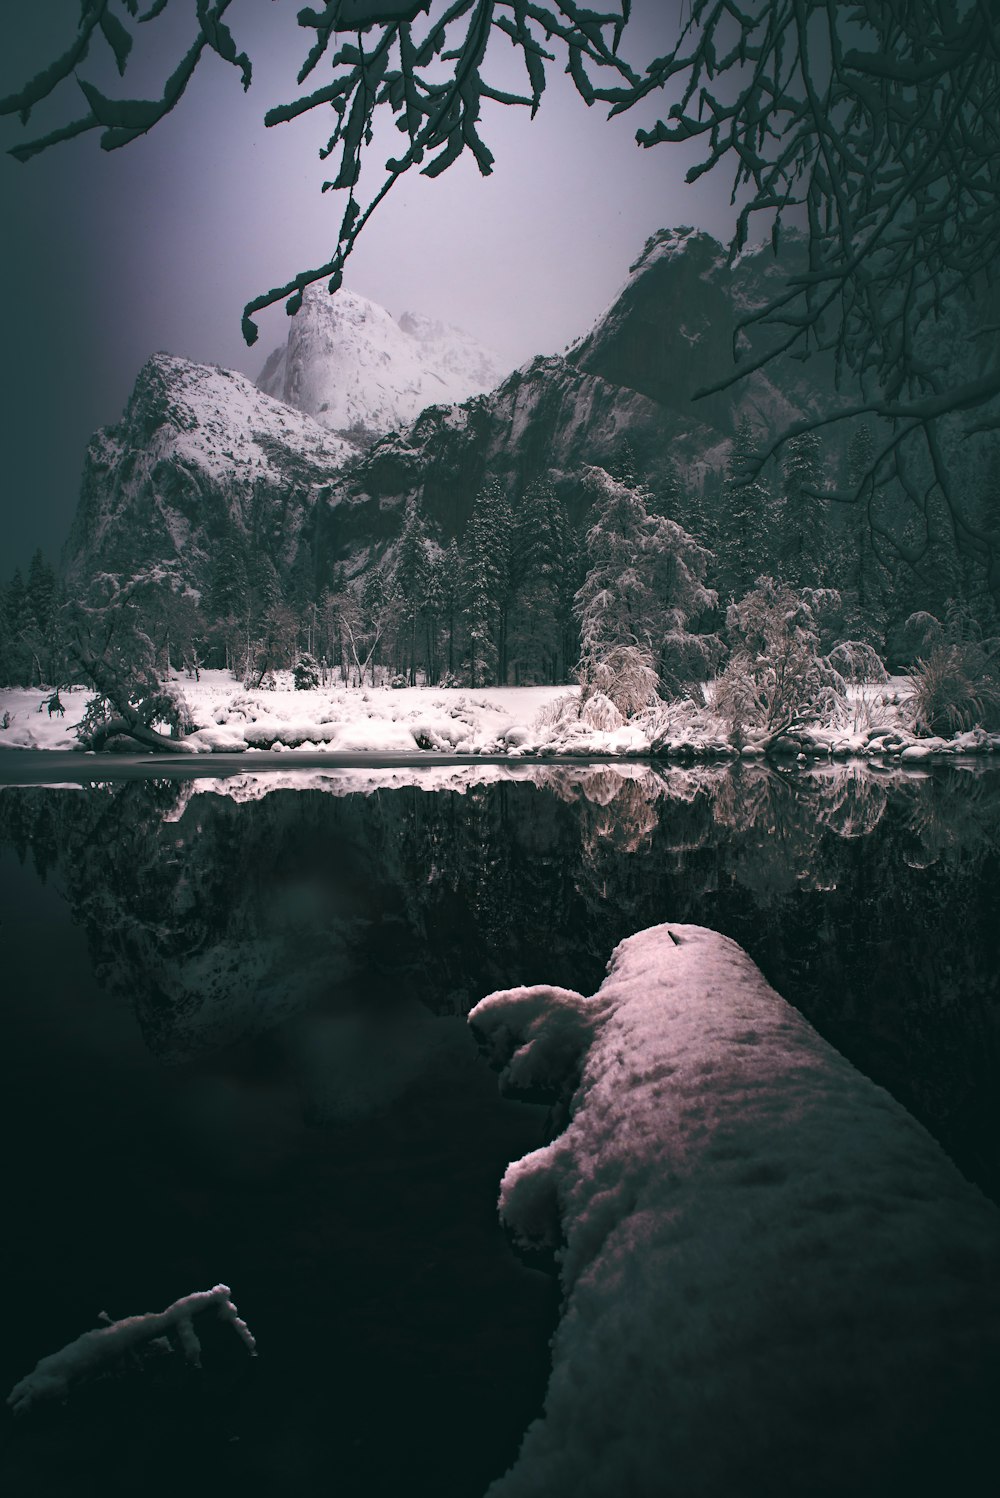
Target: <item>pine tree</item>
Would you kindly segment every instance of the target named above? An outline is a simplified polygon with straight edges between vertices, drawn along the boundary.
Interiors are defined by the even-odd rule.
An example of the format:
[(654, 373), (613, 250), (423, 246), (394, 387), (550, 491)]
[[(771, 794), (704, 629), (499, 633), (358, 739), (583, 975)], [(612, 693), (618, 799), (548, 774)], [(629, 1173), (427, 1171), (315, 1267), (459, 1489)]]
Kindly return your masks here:
[(463, 594), (464, 568), (457, 541), (453, 538), (448, 547), (440, 554), (435, 569), (437, 610), (447, 637), (447, 674), (450, 679), (454, 679), (456, 664), (457, 630)]
[(879, 565), (872, 541), (872, 507), (876, 501), (876, 486), (873, 468), (875, 453), (874, 436), (870, 425), (864, 422), (854, 432), (847, 447), (848, 488), (856, 497), (848, 514), (845, 540), (842, 548), (843, 563), (838, 581), (843, 591), (846, 631), (851, 637), (883, 644), (887, 618), (888, 575)]
[(463, 609), (469, 646), (471, 686), (485, 683), (478, 678), (495, 677), (502, 682), (507, 678), (507, 639), (509, 622), (513, 520), (511, 509), (498, 483), (492, 480), (478, 495), (473, 505), (463, 547)]
[(511, 630), (516, 680), (553, 682), (565, 679), (569, 660), (575, 660), (575, 626), (572, 613), (572, 599), (580, 580), (573, 565), (576, 548), (564, 503), (548, 479), (534, 482), (524, 493), (515, 516), (511, 571), (513, 625)]
[(717, 657), (718, 643), (714, 636), (698, 635), (687, 629), (691, 618), (715, 606), (718, 597), (703, 582), (711, 555), (673, 520), (648, 514), (643, 491), (614, 481), (603, 469), (588, 469), (585, 482), (594, 499), (594, 520), (586, 535), (587, 574), (574, 599), (581, 630), (581, 671), (585, 681), (598, 672), (603, 660), (614, 650), (630, 649), (655, 671), (664, 689), (675, 690), (685, 683), (702, 677)]
[(21, 569), (17, 567), (4, 591), (3, 603), (5, 648), (5, 674), (12, 684), (27, 685), (32, 678), (32, 654), (29, 640), (30, 622), (26, 587)]
[(27, 611), (32, 627), (44, 636), (52, 629), (56, 607), (57, 583), (53, 568), (46, 562), (40, 549), (37, 549), (31, 559), (26, 589)]
[(752, 424), (745, 415), (740, 421), (733, 443), (717, 514), (716, 537), (717, 572), (721, 594), (726, 602), (740, 597), (752, 588), (756, 579), (767, 568), (774, 520), (770, 490), (759, 474), (759, 454)]
[(822, 586), (828, 581), (831, 546), (830, 532), (823, 501), (816, 497), (822, 488), (822, 451), (818, 436), (811, 431), (792, 438), (785, 444), (783, 458), (783, 496), (780, 521), (781, 528), (778, 557), (782, 580), (797, 588)]
[(392, 589), (398, 605), (400, 634), (405, 644), (406, 656), (401, 662), (412, 686), (416, 684), (418, 627), (424, 616), (430, 571), (427, 548), (428, 543), (425, 525), (415, 500), (411, 500), (407, 505), (392, 575)]

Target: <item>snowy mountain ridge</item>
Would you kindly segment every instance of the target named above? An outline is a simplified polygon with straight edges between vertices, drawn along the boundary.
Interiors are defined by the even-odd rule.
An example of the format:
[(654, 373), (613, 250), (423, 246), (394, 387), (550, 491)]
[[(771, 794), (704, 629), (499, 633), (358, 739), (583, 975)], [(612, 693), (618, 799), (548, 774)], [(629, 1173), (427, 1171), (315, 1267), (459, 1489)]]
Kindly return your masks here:
[(551, 482), (564, 497), (574, 524), (584, 522), (579, 477), (582, 466), (614, 464), (627, 445), (647, 484), (679, 482), (693, 494), (725, 466), (733, 433), (744, 414), (766, 435), (809, 414), (824, 414), (837, 399), (831, 371), (818, 356), (806, 366), (785, 358), (708, 397), (695, 399), (698, 388), (718, 385), (733, 368), (733, 330), (740, 316), (773, 295), (788, 266), (760, 248), (731, 263), (723, 246), (701, 230), (663, 230), (649, 239), (616, 300), (565, 356), (538, 357), (497, 383), (496, 366), (474, 340), (443, 323), (408, 312), (397, 323), (385, 309), (350, 292), (308, 291), (283, 348), (272, 355), (256, 387), (241, 376), (159, 354), (144, 367), (121, 422), (94, 437), (87, 455), (80, 506), (67, 549), (67, 571), (79, 579), (158, 565), (201, 592), (222, 546), (274, 565), (281, 586), (295, 573), (321, 592), (341, 564), (349, 577), (382, 559), (395, 542), (408, 500), (418, 500), (438, 541), (463, 533), (473, 499), (484, 484), (496, 479), (515, 503), (534, 481)]
[(159, 352), (143, 366), (120, 423), (96, 432), (86, 452), (80, 500), (66, 549), (68, 577), (85, 580), (102, 571), (131, 575), (153, 564), (166, 567), (199, 591), (205, 587), (212, 559), (232, 531), (247, 537), (267, 511), (267, 550), (290, 565), (296, 553), (304, 519), (335, 470), (358, 452), (354, 445), (258, 390), (250, 380), (235, 372)]
[(343, 433), (358, 429), (380, 435), (407, 425), (428, 405), (456, 404), (495, 387), (507, 372), (498, 356), (460, 329), (413, 312), (404, 312), (397, 322), (384, 307), (345, 289), (331, 297), (321, 284), (306, 289), (301, 310), (291, 321), (286, 344), (272, 352), (257, 382), (262, 391), (309, 415), (326, 427)]

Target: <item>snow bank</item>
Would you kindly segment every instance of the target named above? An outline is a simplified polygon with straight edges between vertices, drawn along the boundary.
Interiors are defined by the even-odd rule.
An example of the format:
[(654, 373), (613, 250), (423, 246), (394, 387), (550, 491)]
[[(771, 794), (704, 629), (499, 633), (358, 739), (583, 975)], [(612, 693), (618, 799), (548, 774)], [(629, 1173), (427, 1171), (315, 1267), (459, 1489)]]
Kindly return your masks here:
[[(734, 760), (738, 754), (722, 721), (707, 707), (685, 699), (656, 705), (625, 723), (607, 698), (593, 697), (581, 711), (577, 686), (465, 689), (432, 687), (351, 689), (336, 683), (309, 691), (294, 691), (290, 673), (279, 673), (277, 690), (246, 690), (225, 670), (204, 671), (198, 682), (175, 676), (197, 728), (185, 741), (189, 749), (206, 754), (278, 749), (321, 753), (368, 753), (470, 755), (510, 759), (559, 756), (663, 759), (675, 763)], [(811, 762), (862, 757), (880, 764), (946, 759), (955, 755), (985, 755), (1000, 752), (1000, 736), (976, 729), (950, 740), (917, 738), (903, 726), (905, 685), (896, 681), (889, 692), (856, 688), (853, 722), (791, 730), (768, 747), (769, 756)], [(44, 708), (49, 689), (0, 691), (0, 748), (73, 749), (79, 747), (75, 732), (90, 696), (82, 688), (64, 689), (65, 717), (49, 717)], [(746, 759), (763, 756), (764, 750), (753, 742), (741, 751)]]
[(55, 1353), (42, 1358), (31, 1373), (16, 1384), (6, 1400), (15, 1416), (25, 1415), (34, 1404), (51, 1399), (66, 1399), (72, 1384), (98, 1372), (144, 1345), (174, 1334), (186, 1360), (200, 1367), (200, 1343), (193, 1326), (193, 1316), (214, 1308), (219, 1318), (231, 1324), (253, 1357), (256, 1352), (256, 1343), (246, 1323), (239, 1315), (228, 1286), (219, 1283), (209, 1291), (192, 1293), (177, 1300), (160, 1313), (147, 1313), (118, 1320), (84, 1333)]
[(822, 1040), (773, 990), (735, 942), (701, 927), (669, 924), (638, 933), (615, 949), (604, 984), (593, 998), (540, 986), (493, 993), (474, 1008), (469, 1021), (504, 1069), (502, 1085), (513, 1091), (571, 1095), (568, 1128), (550, 1144), (509, 1166), (502, 1183), (499, 1211), (515, 1240), (527, 1248), (556, 1250), (565, 1298), (544, 1414), (528, 1428), (517, 1462), (489, 1491), (492, 1498), (614, 1498), (886, 1495), (977, 1490), (975, 1461), (986, 1449), (1000, 1364), (1000, 1214), (958, 1171), (920, 1124)]

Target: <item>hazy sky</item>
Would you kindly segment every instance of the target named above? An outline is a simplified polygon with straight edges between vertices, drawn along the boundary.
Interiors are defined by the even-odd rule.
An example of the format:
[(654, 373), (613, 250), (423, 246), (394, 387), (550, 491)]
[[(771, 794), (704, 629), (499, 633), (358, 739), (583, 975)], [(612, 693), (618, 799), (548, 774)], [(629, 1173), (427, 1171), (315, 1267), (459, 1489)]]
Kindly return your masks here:
[[(26, 165), (0, 156), (4, 344), (0, 397), (3, 425), (1, 576), (26, 563), (36, 544), (56, 561), (76, 503), (84, 449), (92, 430), (117, 420), (143, 361), (158, 349), (239, 369), (255, 378), (288, 326), (282, 309), (265, 315), (257, 347), (246, 349), (238, 325), (245, 300), (328, 258), (339, 226), (340, 195), (319, 192), (331, 166), (317, 157), (333, 117), (325, 110), (267, 131), (261, 122), (268, 106), (293, 97), (308, 38), (294, 23), (300, 0), (236, 0), (229, 13), (234, 36), (254, 58), (255, 82), (245, 96), (237, 72), (212, 56), (205, 60), (179, 107), (148, 136), (117, 152), (101, 152), (96, 132), (48, 151)], [(536, 121), (525, 110), (493, 105), (482, 130), (497, 159), (489, 179), (464, 159), (435, 181), (415, 175), (397, 184), (368, 226), (349, 265), (344, 284), (399, 314), (407, 308), (459, 324), (496, 349), (514, 367), (536, 354), (560, 351), (608, 306), (647, 236), (661, 226), (689, 222), (724, 237), (731, 227), (727, 180), (717, 175), (692, 188), (682, 181), (691, 156), (675, 147), (638, 148), (634, 132), (667, 112), (662, 95), (635, 114), (609, 122), (598, 105), (588, 110), (555, 64)], [(12, 91), (73, 40), (78, 0), (4, 0), (0, 24), (0, 95)], [(157, 21), (147, 34), (160, 40), (154, 67), (127, 71), (125, 93), (158, 92), (165, 72), (182, 50), (195, 4), (172, 0), (173, 33)], [(628, 51), (635, 61), (663, 53), (674, 33), (674, 0), (635, 0)], [(94, 61), (80, 70), (113, 93), (123, 85)], [(7, 148), (26, 137), (15, 120), (0, 121), (0, 144)], [(69, 97), (30, 126), (48, 128), (68, 118)], [(498, 71), (501, 87), (519, 86), (519, 77), (505, 66)], [(391, 131), (379, 162), (400, 138)]]

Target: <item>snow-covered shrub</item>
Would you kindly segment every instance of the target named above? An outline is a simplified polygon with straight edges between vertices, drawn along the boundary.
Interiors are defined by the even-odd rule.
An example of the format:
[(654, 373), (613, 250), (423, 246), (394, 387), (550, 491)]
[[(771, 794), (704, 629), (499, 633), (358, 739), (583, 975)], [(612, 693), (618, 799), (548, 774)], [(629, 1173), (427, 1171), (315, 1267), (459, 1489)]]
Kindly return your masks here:
[(409, 685), (406, 675), (396, 674), (390, 678), (388, 684), (391, 689), (399, 690), (407, 688)]
[(304, 653), (297, 660), (293, 669), (294, 688), (299, 691), (316, 689), (320, 683), (320, 667), (312, 654)]
[(599, 731), (614, 732), (623, 725), (624, 717), (612, 700), (601, 691), (597, 691), (585, 699), (580, 714), (580, 721), (588, 727)]
[(727, 610), (727, 625), (732, 647), (729, 662), (714, 684), (714, 707), (733, 732), (749, 725), (773, 734), (802, 721), (836, 717), (843, 709), (847, 699), (847, 683), (830, 658), (821, 654), (817, 604), (826, 601), (827, 590), (796, 590), (769, 577), (761, 577), (753, 590)]
[(889, 679), (884, 663), (872, 646), (862, 641), (849, 640), (840, 642), (831, 649), (827, 657), (830, 664), (851, 684), (884, 683)]
[(567, 692), (553, 699), (542, 707), (536, 715), (533, 726), (540, 730), (560, 728), (579, 721), (581, 709), (581, 698), (575, 693)]
[(260, 704), (251, 696), (242, 693), (238, 693), (230, 699), (229, 704), (221, 705), (213, 713), (214, 721), (221, 726), (230, 722), (255, 722), (261, 710)]
[(599, 694), (609, 700), (624, 718), (629, 718), (659, 698), (660, 675), (653, 667), (650, 652), (636, 645), (617, 644), (585, 654), (577, 668), (583, 705), (592, 695)]
[(945, 627), (935, 616), (922, 609), (909, 615), (903, 625), (896, 646), (900, 659), (910, 662), (925, 656), (945, 638)]
[(148, 726), (166, 725), (172, 737), (179, 738), (193, 731), (196, 726), (191, 709), (183, 693), (175, 683), (160, 684), (159, 690), (149, 695), (138, 705), (142, 721)]
[(919, 734), (950, 735), (979, 726), (989, 729), (1000, 729), (1000, 679), (996, 649), (991, 654), (990, 644), (1000, 651), (1000, 642), (961, 641), (943, 640), (931, 650), (925, 659), (919, 660), (911, 672), (912, 692), (909, 704), (913, 728)]
[(968, 611), (959, 606), (951, 606), (943, 622), (923, 611), (908, 617), (903, 630), (910, 641), (919, 640), (919, 655), (910, 675), (912, 690), (908, 708), (915, 733), (950, 735), (976, 727), (1000, 728), (1000, 639), (984, 638), (980, 627)]

